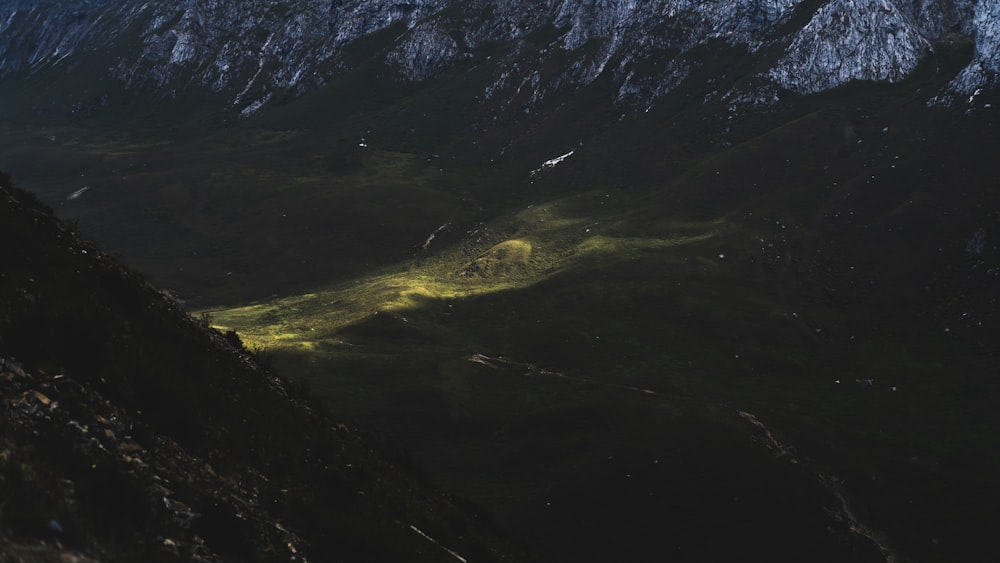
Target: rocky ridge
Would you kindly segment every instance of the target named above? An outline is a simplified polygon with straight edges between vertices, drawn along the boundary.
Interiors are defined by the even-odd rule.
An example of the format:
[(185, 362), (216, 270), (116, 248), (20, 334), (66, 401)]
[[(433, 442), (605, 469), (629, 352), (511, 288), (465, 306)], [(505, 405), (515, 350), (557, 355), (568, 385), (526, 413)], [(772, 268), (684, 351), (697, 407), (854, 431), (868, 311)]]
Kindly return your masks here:
[(836, 0), (821, 7), (806, 26), (796, 33), (782, 60), (768, 74), (774, 81), (789, 89), (804, 93), (812, 93), (830, 89), (853, 80), (896, 82), (907, 76), (933, 47), (916, 22), (889, 0)]
[(976, 4), (972, 25), (976, 39), (974, 59), (947, 87), (947, 95), (943, 98), (944, 104), (968, 96), (967, 103), (971, 105), (982, 87), (995, 87), (1000, 81), (1000, 0), (983, 0)]
[[(498, 44), (503, 62), (482, 95), (530, 113), (552, 92), (578, 88), (608, 75), (617, 87), (616, 100), (641, 109), (677, 87), (703, 62), (699, 49), (729, 46), (755, 54), (778, 53), (777, 62), (764, 64), (750, 89), (814, 93), (859, 80), (894, 82), (906, 78), (945, 36), (958, 34), (975, 40), (975, 57), (947, 89), (952, 96), (965, 95), (995, 83), (1000, 64), (997, 0), (832, 0), (819, 4), (797, 0), (745, 0), (724, 3), (681, 0), (586, 2), (579, 0), (452, 2), (448, 0), (393, 1), (311, 0), (294, 4), (278, 0), (254, 0), (237, 4), (206, 0), (189, 0), (179, 3), (91, 0), (41, 4), (18, 0), (0, 10), (0, 77), (66, 62), (76, 55), (87, 56), (102, 48), (109, 54), (108, 72), (131, 89), (174, 97), (195, 86), (221, 93), (246, 117), (282, 95), (296, 95), (317, 88), (351, 66), (344, 49), (385, 31), (367, 54), (380, 59), (403, 81), (421, 81), (433, 78), (462, 60), (484, 63), (484, 48)], [(532, 93), (524, 99), (517, 94), (527, 88)]]

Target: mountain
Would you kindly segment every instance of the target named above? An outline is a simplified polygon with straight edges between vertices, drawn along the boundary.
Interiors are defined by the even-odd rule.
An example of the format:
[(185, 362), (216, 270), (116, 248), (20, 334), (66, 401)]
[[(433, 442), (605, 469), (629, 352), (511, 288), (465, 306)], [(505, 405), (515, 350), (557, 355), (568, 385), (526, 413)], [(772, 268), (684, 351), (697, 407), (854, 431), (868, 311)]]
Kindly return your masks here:
[[(723, 95), (765, 100), (784, 91), (803, 93), (828, 90), (858, 80), (898, 82), (913, 72), (941, 42), (960, 37), (975, 43), (975, 56), (946, 90), (946, 95), (966, 97), (979, 87), (995, 84), (1000, 62), (995, 20), (1000, 6), (995, 0), (891, 0), (810, 2), (801, 0), (750, 0), (722, 3), (681, 0), (589, 2), (571, 0), (539, 2), (450, 2), (445, 0), (357, 2), (257, 0), (236, 5), (204, 0), (178, 3), (84, 1), (7, 3), (0, 14), (0, 77), (40, 72), (55, 65), (96, 64), (97, 77), (122, 83), (128, 90), (171, 99), (193, 88), (217, 92), (244, 118), (275, 101), (317, 89), (357, 64), (353, 59), (360, 50), (370, 57), (372, 41), (385, 47), (376, 55), (402, 81), (425, 81), (457, 66), (488, 64), (495, 54), (499, 62), (478, 94), (484, 104), (517, 105), (530, 112), (555, 92), (579, 89), (606, 74), (616, 91), (608, 101), (644, 110), (675, 89), (705, 64), (702, 52), (727, 48), (746, 53), (755, 59), (750, 81)], [(516, 94), (527, 86), (533, 93), (524, 101)]]
[(453, 560), (447, 549), (459, 549), (478, 560), (501, 560), (514, 555), (470, 510), (428, 488), (400, 469), (391, 454), (331, 418), (297, 388), (262, 365), (260, 355), (246, 351), (234, 333), (224, 336), (188, 315), (139, 276), (56, 220), (35, 198), (10, 186), (7, 176), (0, 176), (0, 228), (7, 243), (0, 256), (0, 392), (4, 405), (0, 439), (0, 487), (4, 500), (0, 518), (0, 556), (15, 561), (160, 561)]
[[(990, 561), (998, 549), (992, 533), (1000, 513), (997, 360), (1000, 256), (997, 189), (996, 1), (811, 0), (724, 2), (206, 2), (17, 2), (0, 19), (0, 163), (26, 188), (199, 319), (210, 339), (240, 340), (307, 387), (336, 419), (365, 430), (435, 486), (472, 501), (467, 508), (518, 542), (512, 551), (485, 531), (479, 544), (455, 527), (431, 526), (394, 512), (353, 527), (403, 533), (385, 549), (429, 548), (408, 523), (470, 560), (523, 550), (542, 560)], [(265, 432), (259, 416), (241, 427), (243, 413), (273, 399), (222, 386), (223, 403), (196, 378), (157, 392), (209, 421), (220, 410), (229, 440)], [(158, 418), (156, 433), (226, 456), (215, 425), (183, 424), (128, 393), (136, 386), (124, 375), (92, 392)], [(306, 540), (326, 523), (298, 505), (261, 515)], [(74, 343), (86, 330), (50, 320), (33, 341)], [(79, 377), (69, 370), (36, 365), (14, 352), (26, 375)], [(99, 308), (146, 301), (112, 290), (89, 300)], [(156, 381), (203, 372), (204, 365), (166, 364)], [(35, 391), (64, 404), (11, 369), (15, 397)], [(156, 331), (135, 334), (122, 349), (155, 350)], [(280, 433), (267, 444), (278, 458), (303, 446)], [(286, 480), (306, 490), (326, 474), (303, 469)], [(28, 221), (9, 231), (10, 240), (33, 241)], [(179, 345), (153, 358), (201, 358)], [(111, 337), (83, 341), (111, 358)], [(354, 509), (328, 513), (337, 522), (354, 521)], [(63, 308), (83, 307), (66, 287)]]

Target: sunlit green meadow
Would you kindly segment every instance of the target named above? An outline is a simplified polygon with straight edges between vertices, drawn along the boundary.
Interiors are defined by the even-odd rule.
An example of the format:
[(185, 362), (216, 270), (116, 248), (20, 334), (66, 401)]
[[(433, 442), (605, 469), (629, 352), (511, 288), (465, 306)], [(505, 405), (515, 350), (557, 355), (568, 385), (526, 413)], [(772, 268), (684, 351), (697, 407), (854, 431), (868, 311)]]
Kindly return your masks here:
[[(501, 220), (463, 233), (458, 242), (436, 250), (433, 237), (429, 237), (419, 256), (370, 274), (305, 293), (228, 308), (212, 308), (201, 311), (210, 315), (213, 326), (221, 330), (236, 330), (249, 346), (274, 351), (325, 353), (352, 344), (340, 334), (343, 329), (378, 315), (388, 315), (409, 323), (406, 312), (434, 305), (446, 305), (451, 301), (527, 288), (571, 267), (632, 261), (687, 245), (709, 241), (725, 228), (725, 221), (686, 223), (677, 227), (677, 234), (664, 233), (660, 236), (632, 236), (627, 217), (579, 215), (567, 210), (567, 202), (558, 200), (528, 207)], [(497, 233), (510, 233), (507, 238)]]

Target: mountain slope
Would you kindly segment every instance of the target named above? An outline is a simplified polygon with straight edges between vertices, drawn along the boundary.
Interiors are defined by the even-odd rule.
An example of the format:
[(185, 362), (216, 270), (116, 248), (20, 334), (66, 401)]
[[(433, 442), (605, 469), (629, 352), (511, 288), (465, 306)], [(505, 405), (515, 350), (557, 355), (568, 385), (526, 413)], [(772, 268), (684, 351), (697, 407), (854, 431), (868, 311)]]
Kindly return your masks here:
[(344, 426), (336, 424), (287, 383), (269, 371), (230, 334), (226, 338), (193, 319), (140, 278), (54, 220), (47, 209), (0, 177), (0, 228), (6, 243), (0, 256), (0, 391), (5, 406), (0, 441), (0, 490), (4, 499), (0, 520), (1, 554), (26, 562), (75, 556), (106, 561), (157, 561), (454, 560), (442, 544), (480, 560), (504, 560), (506, 547), (481, 532), (474, 516), (414, 481)]

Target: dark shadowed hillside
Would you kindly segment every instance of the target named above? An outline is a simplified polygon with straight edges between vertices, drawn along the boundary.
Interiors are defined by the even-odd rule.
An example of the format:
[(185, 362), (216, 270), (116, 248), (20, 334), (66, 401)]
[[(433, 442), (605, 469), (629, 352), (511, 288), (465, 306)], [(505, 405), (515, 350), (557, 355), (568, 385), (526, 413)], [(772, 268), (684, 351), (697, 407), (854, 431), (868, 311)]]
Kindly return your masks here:
[(374, 447), (318, 409), (300, 389), (261, 366), (260, 357), (244, 349), (235, 334), (222, 335), (194, 319), (134, 273), (54, 219), (49, 210), (0, 175), (0, 399), (3, 403), (0, 443), (0, 560), (14, 561), (455, 561), (456, 553), (474, 561), (513, 560), (510, 549), (478, 520), (477, 514), (428, 489), (398, 468), (407, 458)]

